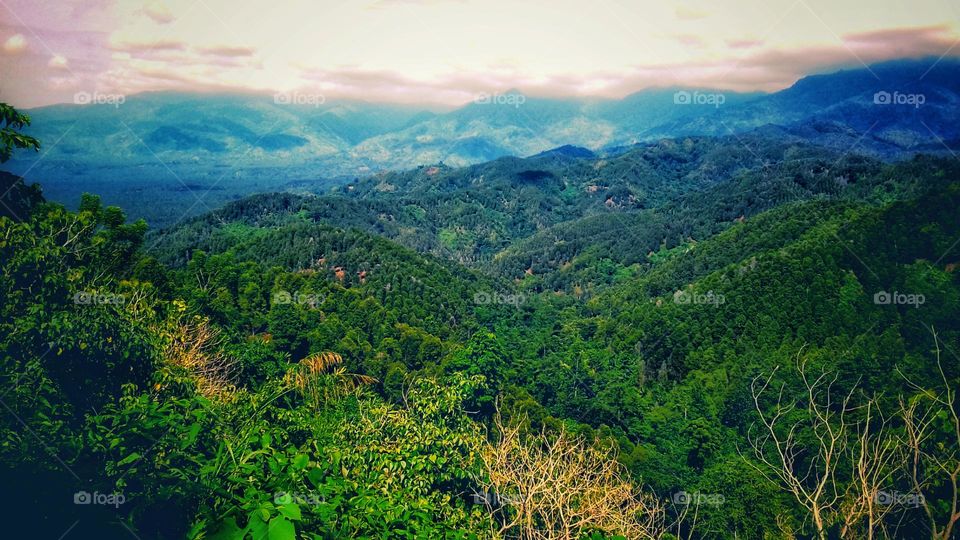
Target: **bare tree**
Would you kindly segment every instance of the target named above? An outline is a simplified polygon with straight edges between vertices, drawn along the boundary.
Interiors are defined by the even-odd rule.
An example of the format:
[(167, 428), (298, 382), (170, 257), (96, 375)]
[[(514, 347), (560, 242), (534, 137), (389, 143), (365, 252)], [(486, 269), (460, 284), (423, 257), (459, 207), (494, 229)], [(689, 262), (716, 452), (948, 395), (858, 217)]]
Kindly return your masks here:
[(228, 398), (235, 388), (237, 372), (236, 360), (224, 354), (222, 348), (225, 341), (220, 331), (205, 318), (194, 317), (183, 321), (177, 321), (167, 335), (168, 340), (164, 355), (168, 362), (184, 368), (195, 377), (198, 392), (208, 398)]
[[(815, 378), (808, 375), (806, 361), (798, 359), (798, 370), (804, 389), (805, 410), (798, 410), (798, 403), (785, 403), (785, 383), (780, 386), (772, 412), (767, 412), (760, 400), (770, 387), (778, 369), (774, 369), (767, 378), (758, 377), (752, 381), (751, 390), (755, 406), (763, 426), (760, 434), (748, 433), (748, 441), (753, 450), (753, 456), (759, 465), (747, 460), (767, 480), (784, 486), (787, 490), (809, 514), (818, 538), (826, 540), (828, 528), (837, 521), (844, 496), (838, 485), (837, 474), (848, 447), (848, 439), (852, 426), (848, 417), (853, 410), (850, 403), (853, 390), (846, 394), (837, 396), (834, 387), (838, 376), (823, 372)], [(812, 434), (815, 444), (812, 449), (798, 443), (797, 437), (804, 428)]]
[(843, 521), (841, 528), (841, 538), (876, 538), (878, 534), (884, 538), (890, 538), (891, 534), (887, 529), (885, 519), (894, 509), (893, 505), (885, 504), (882, 499), (884, 487), (891, 484), (894, 476), (901, 466), (903, 456), (901, 440), (890, 435), (889, 419), (884, 417), (879, 407), (879, 400), (873, 398), (861, 407), (864, 417), (855, 427), (850, 454), (850, 482), (847, 488), (845, 500), (841, 510)]
[(601, 531), (634, 539), (652, 539), (660, 537), (665, 530), (665, 511), (661, 502), (651, 495), (639, 491), (628, 479), (613, 450), (570, 434), (564, 430), (552, 435), (545, 431), (523, 437), (520, 422), (505, 426), (498, 415), (496, 419), (497, 441), (487, 444), (483, 454), (487, 477), (480, 482), (484, 489), (483, 502), (494, 517), (493, 537), (525, 539), (576, 539), (591, 531)]
[[(960, 416), (957, 399), (957, 385), (951, 383), (942, 366), (940, 344), (935, 330), (931, 329), (936, 349), (937, 368), (944, 387), (937, 390), (925, 389), (907, 380), (918, 393), (913, 399), (900, 401), (900, 411), (904, 424), (908, 456), (906, 468), (908, 480), (912, 486), (917, 502), (924, 510), (933, 540), (947, 540), (952, 539), (960, 521), (960, 448)], [(945, 513), (936, 511), (930, 502), (935, 489), (948, 492), (950, 496)]]

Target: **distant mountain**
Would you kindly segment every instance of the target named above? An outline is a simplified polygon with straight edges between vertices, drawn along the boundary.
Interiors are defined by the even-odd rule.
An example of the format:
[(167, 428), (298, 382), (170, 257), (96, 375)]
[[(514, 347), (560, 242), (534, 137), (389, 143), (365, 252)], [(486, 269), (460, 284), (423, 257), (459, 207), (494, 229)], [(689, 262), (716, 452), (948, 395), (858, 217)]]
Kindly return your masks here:
[[(690, 235), (700, 236), (786, 201), (839, 193), (868, 171), (874, 171), (880, 162), (804, 144), (784, 144), (747, 135), (740, 137), (694, 137), (641, 144), (621, 154), (587, 157), (588, 150), (567, 146), (526, 158), (505, 157), (469, 167), (431, 166), (405, 171), (385, 172), (347, 184), (322, 197), (286, 193), (255, 195), (229, 204), (217, 211), (156, 234), (156, 250), (167, 263), (184, 264), (186, 253), (196, 249), (216, 251), (235, 240), (232, 224), (271, 229), (294, 222), (313, 222), (376, 233), (413, 249), (474, 267), (496, 268), (494, 273), (511, 278), (521, 277), (528, 268), (541, 276), (567, 264), (589, 246), (596, 246), (605, 256), (628, 265), (643, 260), (667, 238), (671, 244), (681, 243)], [(659, 208), (670, 208), (669, 212), (652, 212)]]
[(313, 105), (277, 104), (272, 96), (229, 94), (194, 94), (159, 92), (130, 96), (120, 105), (59, 105), (27, 111), (33, 120), (29, 132), (44, 143), (40, 154), (18, 156), (4, 167), (43, 185), (48, 199), (73, 205), (84, 191), (102, 194), (105, 202), (128, 208), (133, 217), (144, 217), (154, 224), (172, 223), (187, 215), (208, 211), (249, 193), (304, 188), (321, 191), (337, 184), (337, 176), (369, 174), (370, 168), (347, 154), (358, 142), (430, 119), (437, 111), (412, 106), (343, 101)]
[(557, 156), (571, 158), (591, 158), (596, 157), (596, 154), (590, 150), (585, 148), (571, 145), (566, 145), (542, 152), (531, 157), (535, 158)]
[[(152, 252), (166, 264), (185, 265), (194, 251), (223, 252), (266, 232), (299, 227), (330, 226), (384, 237), (416, 251), (452, 261), (519, 284), (531, 290), (592, 293), (692, 249), (700, 241), (772, 209), (804, 201), (822, 201), (825, 206), (809, 217), (809, 224), (846, 204), (886, 205), (892, 201), (909, 199), (958, 178), (957, 160), (924, 156), (891, 164), (879, 160), (805, 144), (774, 143), (771, 139), (745, 135), (725, 137), (694, 137), (643, 144), (617, 156), (571, 157), (562, 152), (549, 152), (525, 159), (509, 157), (460, 169), (447, 166), (421, 167), (411, 171), (383, 173), (346, 185), (330, 195), (260, 194), (233, 202), (218, 210), (151, 235)], [(273, 236), (260, 251), (287, 250), (286, 265), (308, 264), (313, 247), (290, 250), (289, 241)], [(787, 209), (763, 227), (773, 238), (777, 220), (793, 212)]]
[[(58, 105), (28, 111), (34, 121), (33, 134), (52, 142), (51, 136), (61, 134), (73, 126), (54, 151), (80, 159), (101, 158), (100, 151), (116, 161), (127, 159), (140, 161), (154, 153), (185, 152), (194, 155), (229, 153), (255, 160), (313, 158), (343, 151), (368, 138), (405, 128), (411, 121), (423, 122), (431, 114), (419, 107), (351, 102), (310, 105), (277, 104), (271, 96), (232, 94), (209, 95), (159, 92), (130, 96), (120, 105)], [(100, 143), (89, 147), (82, 145), (95, 140)]]
[[(642, 134), (664, 123), (691, 119), (703, 113), (699, 107), (681, 107), (674, 104), (674, 95), (681, 89), (650, 89), (616, 100), (586, 99), (554, 99), (530, 97), (515, 91), (482, 98), (471, 104), (400, 131), (374, 137), (358, 146), (353, 153), (356, 157), (375, 159), (383, 169), (411, 168), (421, 164), (442, 162), (450, 165), (461, 166), (492, 160), (504, 156), (528, 156), (567, 145), (594, 150), (615, 145), (630, 144), (653, 139)], [(758, 94), (726, 93), (725, 98), (730, 104), (746, 102), (756, 98)]]
[(386, 170), (411, 169), (424, 165), (466, 166), (509, 156), (589, 157), (593, 153), (618, 154), (640, 143), (693, 135), (750, 134), (789, 144), (810, 143), (841, 152), (855, 152), (890, 160), (918, 153), (947, 154), (960, 145), (960, 63), (954, 59), (897, 60), (862, 68), (806, 77), (787, 89), (771, 94), (745, 94), (693, 88), (653, 88), (617, 100), (539, 98), (513, 91), (484, 97), (454, 110), (346, 101), (299, 105), (277, 103), (270, 96), (163, 93), (131, 95), (120, 105), (58, 105), (29, 111), (35, 122), (31, 132), (45, 143), (40, 155), (21, 154), (5, 168), (42, 184), (49, 199), (74, 204), (84, 190), (100, 193), (108, 204), (119, 204), (159, 226), (172, 224), (186, 215), (198, 214), (250, 193), (285, 190), (321, 193), (344, 183)]
[(801, 139), (835, 149), (856, 151), (886, 158), (918, 153), (945, 153), (960, 143), (960, 61), (954, 59), (892, 60), (864, 68), (806, 77), (785, 90), (742, 103), (722, 106), (704, 115), (667, 122), (648, 132), (648, 136), (675, 136), (680, 134), (721, 135), (758, 129), (770, 136)]

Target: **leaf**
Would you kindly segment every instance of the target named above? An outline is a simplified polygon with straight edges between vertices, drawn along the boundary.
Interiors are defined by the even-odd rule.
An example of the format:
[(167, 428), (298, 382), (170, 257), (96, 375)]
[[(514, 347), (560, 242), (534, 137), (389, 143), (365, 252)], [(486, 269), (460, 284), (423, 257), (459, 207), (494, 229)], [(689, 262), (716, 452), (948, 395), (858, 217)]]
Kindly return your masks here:
[(270, 518), (270, 511), (266, 508), (261, 507), (257, 510), (257, 514), (260, 519), (264, 522), (267, 522)]
[(269, 522), (269, 540), (296, 540), (294, 524), (282, 516), (277, 516)]
[(309, 463), (309, 457), (304, 454), (299, 454), (292, 460), (292, 467), (296, 470), (300, 470), (306, 467)]
[(210, 540), (238, 540), (242, 538), (245, 532), (245, 531), (238, 526), (234, 518), (228, 518), (222, 522), (221, 526), (216, 533), (210, 536)]
[(279, 512), (284, 516), (292, 520), (298, 521), (302, 519), (301, 511), (298, 505), (293, 503), (283, 505), (278, 508)]
[(323, 470), (319, 468), (313, 468), (307, 475), (308, 480), (312, 483), (314, 487), (319, 487), (323, 481), (325, 476)]
[(128, 456), (117, 463), (118, 466), (122, 466), (131, 463), (140, 459), (141, 455), (135, 452)]
[(195, 442), (200, 431), (202, 426), (198, 423), (191, 424), (191, 426), (184, 441), (181, 444), (181, 450), (186, 448)]
[(258, 514), (250, 518), (248, 525), (248, 529), (250, 530), (253, 540), (266, 540), (268, 536), (268, 524), (260, 519)]

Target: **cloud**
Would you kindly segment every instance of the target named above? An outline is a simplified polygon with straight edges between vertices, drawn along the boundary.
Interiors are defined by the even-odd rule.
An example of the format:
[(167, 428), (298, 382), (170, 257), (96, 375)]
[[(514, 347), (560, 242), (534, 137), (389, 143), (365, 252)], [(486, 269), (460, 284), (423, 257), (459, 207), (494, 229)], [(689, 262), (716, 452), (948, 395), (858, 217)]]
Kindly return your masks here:
[(482, 93), (503, 92), (511, 88), (518, 88), (528, 95), (546, 97), (595, 96), (618, 98), (646, 88), (679, 86), (748, 92), (781, 90), (810, 74), (849, 68), (858, 69), (863, 67), (857, 57), (870, 64), (898, 57), (940, 56), (953, 43), (945, 28), (919, 28), (898, 31), (899, 47), (894, 52), (886, 42), (890, 35), (883, 32), (846, 36), (843, 44), (821, 45), (783, 49), (762, 49), (763, 43), (747, 40), (737, 45), (747, 53), (742, 56), (668, 64), (642, 64), (626, 70), (534, 76), (507, 65), (471, 72), (462, 72), (425, 79), (413, 78), (398, 71), (367, 69), (357, 66), (328, 69), (299, 67), (304, 85), (298, 90), (319, 92), (330, 98), (357, 98), (373, 101), (458, 105), (469, 102)]
[(951, 31), (950, 27), (946, 25), (937, 25), (922, 27), (889, 29), (843, 35), (842, 39), (849, 49), (867, 61), (881, 59), (910, 56), (915, 57), (931, 55), (939, 57), (952, 51), (957, 42)]
[[(794, 0), (774, 0), (775, 9), (758, 9), (755, 0), (735, 0), (721, 11), (700, 0), (653, 4), (643, 9), (604, 9), (586, 13), (576, 4), (543, 0), (515, 3), (498, 0), (369, 0), (337, 4), (337, 9), (317, 0), (280, 0), (270, 9), (224, 0), (164, 0), (59, 0), (55, 3), (32, 0), (1, 0), (18, 14), (14, 21), (0, 5), (0, 72), (0, 88), (8, 98), (33, 106), (54, 103), (80, 90), (133, 91), (168, 89), (228, 88), (238, 91), (290, 91), (302, 84), (327, 96), (386, 101), (457, 104), (467, 102), (481, 92), (503, 91), (515, 87), (534, 95), (619, 97), (648, 87), (680, 85), (751, 91), (783, 89), (804, 75), (902, 57), (939, 56), (948, 50), (960, 32), (941, 0), (914, 0), (909, 7), (892, 0), (867, 20), (841, 8), (822, 14), (834, 31), (826, 31), (818, 17), (795, 17), (761, 39), (758, 32)], [(51, 91), (50, 78), (74, 76), (80, 88)]]
[(68, 59), (61, 55), (55, 55), (51, 57), (48, 63), (48, 67), (55, 69), (60, 69), (64, 70), (69, 69), (68, 64)]
[(230, 57), (251, 57), (256, 53), (256, 49), (248, 47), (217, 46), (219, 47), (209, 47), (195, 49), (201, 54), (213, 56)]
[(727, 40), (726, 45), (732, 49), (743, 49), (756, 48), (761, 46), (765, 44), (765, 41), (761, 40), (747, 39), (737, 39), (733, 40)]
[(158, 0), (156, 0), (146, 5), (141, 12), (158, 24), (168, 24), (175, 20), (175, 18), (170, 11), (166, 4)]
[(183, 51), (187, 50), (187, 46), (184, 42), (169, 40), (159, 40), (161, 41), (139, 42), (126, 42), (110, 43), (111, 50), (122, 52), (133, 53), (160, 52), (165, 51)]
[(674, 36), (676, 40), (685, 47), (690, 48), (701, 48), (705, 46), (705, 44), (703, 40), (700, 36), (692, 34), (685, 34), (683, 35)]
[(951, 28), (947, 25), (935, 25), (933, 26), (905, 28), (884, 29), (866, 32), (846, 34), (842, 37), (844, 41), (850, 43), (866, 43), (889, 42), (893, 41), (898, 42), (903, 41), (912, 42), (947, 39)]
[(24, 36), (18, 33), (10, 37), (4, 42), (3, 47), (4, 52), (11, 54), (17, 54), (25, 50), (27, 46), (27, 42)]

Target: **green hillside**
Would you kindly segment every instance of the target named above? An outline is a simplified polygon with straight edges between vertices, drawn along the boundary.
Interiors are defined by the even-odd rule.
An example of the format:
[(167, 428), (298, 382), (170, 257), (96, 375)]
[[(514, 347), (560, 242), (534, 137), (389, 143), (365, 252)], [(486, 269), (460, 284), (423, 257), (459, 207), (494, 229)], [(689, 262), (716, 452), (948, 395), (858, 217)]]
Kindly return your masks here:
[(69, 528), (79, 538), (282, 540), (345, 538), (955, 539), (959, 533), (960, 389), (960, 173), (955, 160), (921, 156), (893, 164), (780, 141), (698, 138), (663, 141), (604, 158), (571, 151), (460, 168), (428, 168), (369, 177), (328, 196), (268, 194), (245, 198), (171, 228), (154, 232), (93, 195), (84, 195), (73, 212), (8, 176), (13, 211), (0, 216), (0, 404), (0, 476), (19, 495), (8, 502), (13, 537), (55, 538)]

